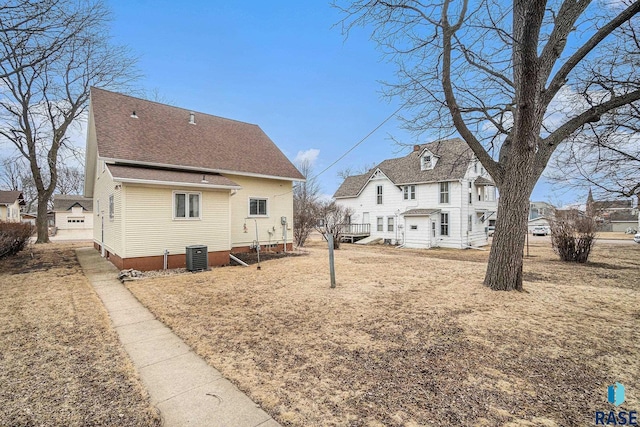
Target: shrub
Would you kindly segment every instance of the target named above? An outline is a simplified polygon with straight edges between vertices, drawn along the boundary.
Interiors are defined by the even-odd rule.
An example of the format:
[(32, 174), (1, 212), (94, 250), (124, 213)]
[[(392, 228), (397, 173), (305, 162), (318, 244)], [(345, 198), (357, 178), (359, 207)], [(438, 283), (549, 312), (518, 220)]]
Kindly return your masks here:
[(563, 215), (556, 214), (556, 219), (551, 222), (551, 234), (552, 246), (554, 250), (559, 256), (562, 261), (583, 263), (587, 262), (591, 250), (595, 242), (596, 226), (595, 220), (591, 217), (579, 215), (577, 212), (570, 212)]
[(35, 228), (34, 226), (28, 223), (12, 223), (0, 221), (0, 258), (16, 254), (22, 250), (28, 245), (30, 237), (34, 234)]

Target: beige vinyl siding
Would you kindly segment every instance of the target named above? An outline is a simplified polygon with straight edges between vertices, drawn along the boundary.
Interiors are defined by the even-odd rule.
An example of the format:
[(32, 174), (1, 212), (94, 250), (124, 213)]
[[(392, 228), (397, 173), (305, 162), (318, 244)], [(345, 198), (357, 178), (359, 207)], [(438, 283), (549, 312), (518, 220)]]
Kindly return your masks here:
[[(291, 243), (293, 239), (292, 225), (293, 221), (293, 198), (291, 181), (250, 177), (226, 174), (227, 177), (240, 185), (243, 188), (231, 197), (231, 247), (237, 247), (250, 246), (255, 239), (256, 231), (256, 223), (253, 219), (257, 221), (260, 244), (279, 244), (283, 243), (283, 227), (281, 223), (281, 217), (286, 217), (288, 222), (287, 231), (287, 243)], [(267, 216), (257, 216), (246, 219), (249, 215), (249, 198), (267, 198)], [(244, 232), (245, 223), (248, 231)]]
[[(211, 190), (174, 187), (144, 186), (124, 183), (122, 192), (125, 196), (124, 213), (126, 219), (124, 232), (126, 245), (122, 258), (163, 255), (166, 248), (171, 254), (184, 254), (186, 245), (206, 245), (209, 252), (230, 250), (229, 233), (229, 190)], [(200, 219), (173, 219), (173, 203), (174, 191), (182, 191), (192, 193), (201, 193), (201, 204)]]
[[(107, 250), (120, 256), (124, 253), (123, 229), (122, 224), (124, 219), (122, 215), (122, 195), (123, 189), (115, 183), (107, 170), (103, 171), (101, 168), (97, 170), (97, 178), (94, 185), (94, 191), (93, 195), (94, 203), (94, 212), (93, 231), (94, 241), (101, 243), (102, 229), (102, 224), (104, 224), (104, 245)], [(109, 196), (114, 195), (114, 216), (113, 220), (109, 218)]]

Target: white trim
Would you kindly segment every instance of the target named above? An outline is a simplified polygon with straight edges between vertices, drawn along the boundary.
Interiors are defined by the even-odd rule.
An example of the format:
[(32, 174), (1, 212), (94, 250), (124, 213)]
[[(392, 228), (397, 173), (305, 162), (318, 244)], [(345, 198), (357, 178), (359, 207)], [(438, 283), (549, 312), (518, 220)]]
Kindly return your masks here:
[[(270, 197), (256, 196), (249, 196), (247, 202), (247, 217), (254, 218), (269, 218), (270, 205), (269, 198)], [(251, 201), (252, 199), (257, 200), (265, 200), (266, 204), (265, 208), (266, 212), (265, 214), (251, 214)], [(257, 205), (258, 210), (259, 212), (259, 205)]]
[(114, 182), (128, 183), (146, 185), (153, 185), (175, 187), (180, 186), (184, 187), (201, 188), (215, 189), (238, 190), (243, 188), (241, 186), (221, 185), (202, 184), (196, 183), (188, 183), (173, 181), (167, 181), (147, 180), (143, 179), (123, 178), (113, 178)]
[[(192, 192), (180, 190), (172, 190), (172, 219), (176, 221), (197, 221), (202, 219), (202, 192)], [(176, 213), (175, 198), (176, 194), (185, 194), (185, 217), (176, 217)], [(188, 196), (191, 194), (197, 194), (199, 197), (198, 217), (188, 217), (190, 201)]]
[(169, 164), (149, 162), (131, 161), (132, 160), (113, 158), (101, 157), (99, 158), (111, 164), (115, 164), (141, 166), (149, 166), (162, 168), (177, 169), (185, 171), (205, 172), (235, 175), (263, 178), (288, 181), (305, 182), (306, 179), (278, 176), (267, 175), (247, 172), (219, 169), (213, 169), (207, 168), (186, 166), (173, 164)]

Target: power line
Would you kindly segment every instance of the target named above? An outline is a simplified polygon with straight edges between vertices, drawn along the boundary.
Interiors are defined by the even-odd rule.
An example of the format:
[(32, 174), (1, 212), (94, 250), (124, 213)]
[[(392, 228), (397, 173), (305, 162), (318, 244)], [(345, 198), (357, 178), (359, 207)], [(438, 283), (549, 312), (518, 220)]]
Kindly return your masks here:
[[(338, 158), (328, 166), (320, 172), (307, 180), (315, 179), (327, 171), (345, 157), (351, 152), (364, 142), (387, 122), (403, 109), (412, 99), (409, 99), (397, 109), (387, 117), (365, 136), (359, 141), (350, 148)], [(284, 193), (273, 196), (275, 197), (282, 196), (293, 192), (293, 187), (292, 189)]]
[(392, 113), (364, 137), (343, 154), (337, 159), (311, 179), (318, 177), (327, 171), (345, 157), (356, 148), (360, 145), (366, 140), (387, 122), (392, 118), (399, 112), (408, 104), (410, 100), (409, 100)]

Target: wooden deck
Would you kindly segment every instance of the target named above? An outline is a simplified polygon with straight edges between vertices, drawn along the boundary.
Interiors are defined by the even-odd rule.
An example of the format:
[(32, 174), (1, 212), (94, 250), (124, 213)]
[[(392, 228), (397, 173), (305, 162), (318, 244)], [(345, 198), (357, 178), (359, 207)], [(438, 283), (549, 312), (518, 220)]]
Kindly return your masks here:
[(347, 241), (351, 243), (364, 238), (370, 236), (370, 224), (342, 224), (343, 230), (341, 236), (342, 241)]

